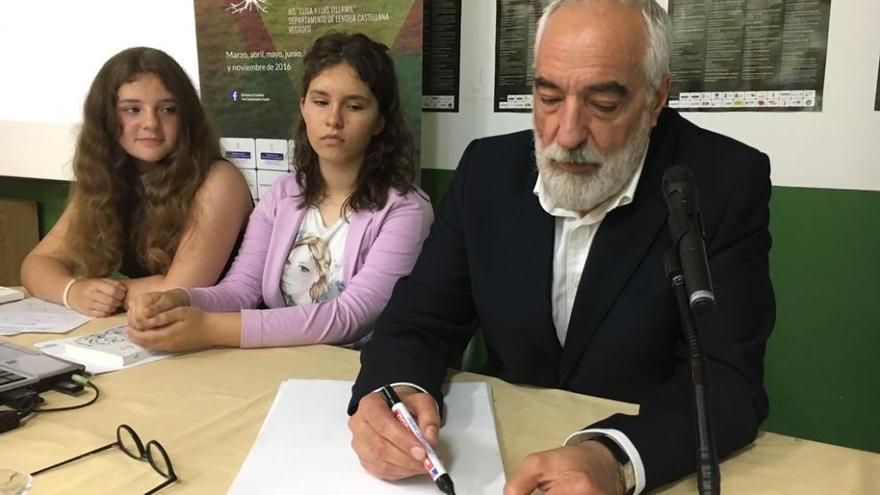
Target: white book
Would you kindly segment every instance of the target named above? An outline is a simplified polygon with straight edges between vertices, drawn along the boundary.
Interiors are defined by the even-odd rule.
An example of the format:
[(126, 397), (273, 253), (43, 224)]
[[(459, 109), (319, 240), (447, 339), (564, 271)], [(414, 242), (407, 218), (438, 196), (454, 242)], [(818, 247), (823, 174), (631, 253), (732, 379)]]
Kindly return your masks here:
[(76, 360), (85, 363), (119, 367), (126, 366), (151, 356), (153, 352), (136, 344), (129, 339), (125, 332), (126, 325), (119, 325), (98, 333), (82, 336), (65, 344), (65, 353)]

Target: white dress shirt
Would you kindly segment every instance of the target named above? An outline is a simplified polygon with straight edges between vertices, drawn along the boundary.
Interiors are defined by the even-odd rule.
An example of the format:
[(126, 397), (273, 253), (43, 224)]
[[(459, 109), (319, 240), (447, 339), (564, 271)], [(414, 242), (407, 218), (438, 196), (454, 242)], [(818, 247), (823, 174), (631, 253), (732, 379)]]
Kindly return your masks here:
[(608, 212), (632, 202), (642, 169), (641, 164), (635, 171), (632, 177), (619, 193), (595, 208), (582, 217), (576, 212), (557, 207), (544, 189), (540, 172), (534, 188), (534, 192), (544, 210), (555, 218), (555, 229), (553, 267), (553, 277), (551, 295), (553, 321), (560, 344), (564, 346), (571, 312), (585, 263), (597, 231), (602, 221)]
[[(552, 317), (560, 345), (564, 346), (568, 330), (571, 313), (583, 270), (593, 241), (602, 221), (608, 213), (614, 209), (631, 203), (643, 168), (644, 156), (642, 162), (628, 182), (619, 193), (583, 216), (576, 212), (557, 207), (545, 191), (539, 172), (534, 191), (543, 209), (555, 219), (555, 229), (552, 286), (551, 291)], [(574, 445), (601, 435), (609, 436), (627, 453), (633, 465), (635, 477), (635, 487), (634, 494), (639, 494), (645, 487), (645, 475), (644, 466), (634, 445), (625, 434), (617, 430), (609, 429), (586, 429), (570, 435), (565, 441), (564, 445)]]

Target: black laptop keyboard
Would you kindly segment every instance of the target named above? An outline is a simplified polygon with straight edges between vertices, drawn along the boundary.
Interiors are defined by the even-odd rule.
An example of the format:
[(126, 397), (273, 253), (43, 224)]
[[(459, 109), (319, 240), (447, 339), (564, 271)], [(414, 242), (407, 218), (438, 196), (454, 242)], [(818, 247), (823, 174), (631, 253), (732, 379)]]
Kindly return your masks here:
[(25, 376), (2, 369), (0, 369), (0, 385), (4, 385), (12, 383), (26, 379)]

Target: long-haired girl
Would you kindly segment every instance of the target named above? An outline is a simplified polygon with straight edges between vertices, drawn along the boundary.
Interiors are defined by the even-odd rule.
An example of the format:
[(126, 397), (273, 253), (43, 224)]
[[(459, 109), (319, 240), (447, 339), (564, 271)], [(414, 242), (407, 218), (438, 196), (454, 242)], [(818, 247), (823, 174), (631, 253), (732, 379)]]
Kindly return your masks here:
[[(84, 116), (73, 160), (74, 181), (67, 207), (57, 223), (23, 261), (20, 278), (31, 295), (66, 305), (84, 314), (101, 317), (111, 314), (138, 294), (167, 288), (207, 286), (217, 282), (227, 264), (253, 205), (244, 178), (233, 165), (221, 159), (218, 142), (211, 131), (193, 85), (181, 67), (168, 55), (156, 49), (140, 47), (123, 50), (108, 60), (95, 77), (84, 103)], [(122, 280), (110, 277), (115, 271), (129, 277)]]

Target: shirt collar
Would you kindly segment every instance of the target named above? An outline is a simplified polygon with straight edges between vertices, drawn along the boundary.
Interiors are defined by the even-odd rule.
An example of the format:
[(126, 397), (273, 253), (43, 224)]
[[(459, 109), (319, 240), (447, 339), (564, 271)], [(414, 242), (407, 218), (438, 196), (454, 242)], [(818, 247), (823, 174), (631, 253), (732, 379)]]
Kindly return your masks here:
[(635, 193), (644, 165), (645, 158), (647, 153), (647, 145), (644, 152), (643, 151), (641, 162), (621, 191), (593, 209), (588, 214), (581, 217), (577, 212), (569, 210), (556, 206), (547, 192), (545, 191), (540, 171), (539, 170), (533, 192), (538, 198), (539, 202), (544, 210), (551, 216), (565, 218), (581, 219), (590, 223), (600, 220), (610, 211), (614, 209), (631, 203), (634, 199)]

